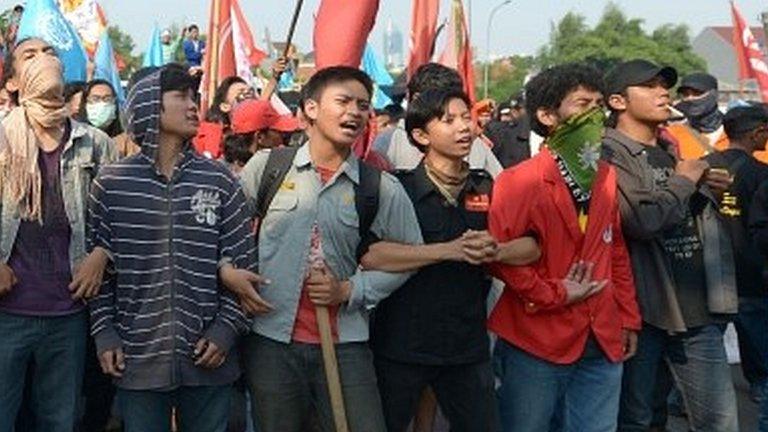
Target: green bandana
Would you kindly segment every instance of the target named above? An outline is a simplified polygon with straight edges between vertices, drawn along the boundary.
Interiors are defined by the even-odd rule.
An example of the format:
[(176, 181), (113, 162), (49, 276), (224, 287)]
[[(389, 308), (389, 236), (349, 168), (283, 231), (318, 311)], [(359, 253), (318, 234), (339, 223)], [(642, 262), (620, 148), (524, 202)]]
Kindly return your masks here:
[(598, 162), (600, 158), (600, 152), (602, 137), (604, 129), (605, 114), (601, 108), (595, 108), (584, 113), (573, 116), (557, 127), (547, 142), (549, 149), (561, 159), (576, 183), (585, 192), (590, 191), (597, 171)]

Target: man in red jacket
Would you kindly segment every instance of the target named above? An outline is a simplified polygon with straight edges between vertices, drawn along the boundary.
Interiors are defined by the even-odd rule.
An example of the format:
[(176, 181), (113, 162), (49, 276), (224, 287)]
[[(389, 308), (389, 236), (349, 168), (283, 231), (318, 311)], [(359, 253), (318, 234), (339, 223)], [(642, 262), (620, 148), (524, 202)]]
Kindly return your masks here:
[(602, 82), (597, 71), (582, 65), (568, 64), (545, 70), (526, 86), (526, 102), (534, 130), (546, 138), (546, 148), (533, 158), (505, 171), (495, 183), (489, 217), (489, 231), (501, 242), (528, 235), (536, 236), (540, 244), (542, 258), (532, 265), (519, 267), (496, 264), (491, 269), (505, 284), (504, 293), (490, 317), (489, 328), (500, 337), (495, 352), (501, 380), (498, 398), (504, 431), (539, 432), (548, 430), (553, 421), (562, 421), (564, 431), (612, 431), (616, 429), (621, 384), (622, 362), (633, 355), (641, 323), (630, 264), (620, 227), (615, 169), (599, 160), (604, 118), (602, 107)]

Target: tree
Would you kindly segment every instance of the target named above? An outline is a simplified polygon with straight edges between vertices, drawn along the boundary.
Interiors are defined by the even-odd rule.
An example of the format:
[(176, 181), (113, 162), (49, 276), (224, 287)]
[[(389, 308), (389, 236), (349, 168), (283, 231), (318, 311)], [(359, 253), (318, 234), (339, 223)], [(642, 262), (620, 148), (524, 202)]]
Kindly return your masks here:
[(121, 78), (125, 80), (129, 79), (132, 74), (142, 66), (142, 60), (139, 56), (134, 56), (133, 53), (135, 46), (134, 42), (131, 36), (123, 31), (116, 25), (108, 26), (108, 34), (114, 51), (124, 64), (124, 66), (120, 73)]
[(637, 58), (643, 58), (661, 64), (675, 67), (681, 75), (706, 70), (706, 62), (692, 51), (688, 26), (667, 24), (658, 28), (649, 35), (643, 29), (643, 19), (628, 19), (620, 8), (613, 3), (609, 3), (597, 25), (591, 29), (585, 24), (585, 17), (569, 12), (551, 31), (549, 43), (539, 51), (536, 62), (541, 68), (569, 62), (585, 62), (591, 64), (601, 70), (606, 71), (620, 62)]
[[(489, 69), (489, 82), (488, 97), (498, 102), (509, 101), (512, 97), (523, 89), (523, 83), (526, 77), (534, 68), (535, 59), (530, 56), (515, 56), (504, 58), (492, 62)], [(484, 63), (478, 63), (475, 65), (476, 77), (476, 95), (483, 95), (483, 73)]]

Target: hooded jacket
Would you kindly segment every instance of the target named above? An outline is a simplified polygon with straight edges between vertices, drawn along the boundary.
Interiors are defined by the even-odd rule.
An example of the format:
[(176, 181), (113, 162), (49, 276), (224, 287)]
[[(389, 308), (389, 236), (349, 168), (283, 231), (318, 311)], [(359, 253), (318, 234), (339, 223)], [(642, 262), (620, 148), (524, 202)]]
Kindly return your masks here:
[[(103, 247), (110, 255), (115, 275), (104, 284), (100, 293), (90, 305), (92, 326), (98, 352), (122, 347), (127, 362), (122, 378), (116, 381), (120, 388), (135, 390), (169, 390), (180, 386), (221, 385), (233, 382), (240, 373), (234, 343), (239, 333), (245, 333), (249, 325), (234, 296), (219, 284), (217, 273), (220, 265), (228, 261), (241, 268), (247, 268), (255, 263), (255, 248), (245, 210), (245, 199), (239, 184), (223, 164), (198, 156), (188, 145), (169, 180), (160, 174), (155, 164), (158, 149), (161, 99), (160, 75), (159, 71), (138, 82), (127, 99), (127, 118), (132, 139), (141, 145), (141, 152), (103, 170), (94, 182), (89, 201), (90, 247)], [(201, 338), (206, 338), (228, 352), (225, 363), (217, 369), (205, 369), (194, 365), (194, 346)]]

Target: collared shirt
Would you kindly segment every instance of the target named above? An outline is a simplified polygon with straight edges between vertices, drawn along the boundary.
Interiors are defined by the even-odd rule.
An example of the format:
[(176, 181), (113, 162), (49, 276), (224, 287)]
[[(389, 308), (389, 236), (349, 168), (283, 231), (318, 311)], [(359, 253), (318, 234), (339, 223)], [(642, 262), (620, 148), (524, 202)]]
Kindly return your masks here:
[[(391, 273), (376, 271), (363, 271), (357, 266), (356, 249), (360, 240), (358, 230), (359, 222), (355, 204), (354, 186), (359, 183), (359, 161), (352, 153), (328, 182), (324, 184), (313, 167), (307, 143), (298, 149), (292, 165), (274, 197), (261, 225), (258, 244), (260, 274), (271, 282), (260, 287), (260, 295), (275, 307), (275, 311), (255, 317), (253, 329), (256, 333), (280, 342), (290, 343), (307, 265), (312, 229), (316, 221), (323, 236), (322, 246), (327, 266), (339, 280), (349, 280), (352, 284), (351, 296), (347, 304), (340, 306), (338, 314), (338, 330), (340, 343), (366, 341), (368, 337), (368, 317), (370, 310), (405, 282), (411, 273)], [(413, 206), (402, 186), (393, 176), (382, 172), (378, 212), (370, 229), (379, 239), (408, 244), (421, 244), (422, 240)], [(247, 197), (254, 205), (269, 154), (267, 149), (256, 154), (241, 171), (241, 181)]]
[[(401, 288), (379, 305), (375, 316), (373, 345), (376, 355), (396, 361), (416, 364), (435, 365), (467, 364), (486, 360), (489, 354), (486, 321), (486, 301), (492, 280), (483, 267), (456, 261), (443, 261), (422, 268)], [(458, 205), (451, 205), (426, 174), (424, 164), (420, 163), (414, 170), (397, 175), (415, 205), (421, 231), (427, 244), (445, 242), (458, 238), (469, 229), (478, 231), (487, 229), (487, 219), (493, 183), (491, 176), (483, 171), (472, 170), (458, 199)]]
[[(64, 145), (60, 160), (61, 169), (62, 191), (65, 211), (71, 227), (71, 237), (69, 247), (69, 262), (72, 270), (86, 256), (86, 241), (85, 234), (87, 201), (92, 181), (101, 167), (111, 163), (117, 159), (117, 153), (113, 142), (105, 133), (93, 127), (71, 120), (71, 131), (69, 139)], [(0, 239), (0, 260), (7, 262), (11, 254), (21, 221), (18, 210), (18, 205), (10, 199), (10, 194), (2, 192), (2, 200)]]

